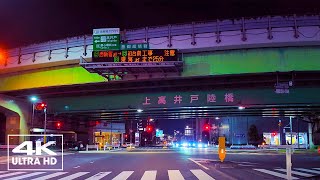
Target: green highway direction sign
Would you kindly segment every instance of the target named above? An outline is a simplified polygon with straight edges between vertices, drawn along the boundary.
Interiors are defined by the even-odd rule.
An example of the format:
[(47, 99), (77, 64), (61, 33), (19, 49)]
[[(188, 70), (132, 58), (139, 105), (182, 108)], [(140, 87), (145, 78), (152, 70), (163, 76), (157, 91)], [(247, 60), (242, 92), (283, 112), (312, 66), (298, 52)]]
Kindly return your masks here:
[(93, 51), (110, 50), (119, 50), (120, 48), (120, 29), (118, 28), (103, 28), (101, 29), (94, 29), (93, 32)]
[(120, 50), (136, 50), (149, 49), (149, 44), (147, 43), (137, 43), (135, 44), (121, 44), (120, 48), (122, 49)]

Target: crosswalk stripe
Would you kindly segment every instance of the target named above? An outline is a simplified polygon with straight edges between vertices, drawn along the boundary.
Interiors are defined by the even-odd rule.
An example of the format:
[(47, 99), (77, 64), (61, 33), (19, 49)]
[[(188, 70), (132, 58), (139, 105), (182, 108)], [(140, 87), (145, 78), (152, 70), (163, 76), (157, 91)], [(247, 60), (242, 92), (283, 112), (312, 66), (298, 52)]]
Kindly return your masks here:
[(194, 170), (189, 170), (200, 180), (214, 180), (214, 178), (213, 178), (206, 173), (202, 170), (198, 169)]
[(35, 172), (33, 173), (27, 174), (19, 176), (6, 179), (4, 180), (19, 180), (34, 176), (41, 175), (39, 174), (43, 174), (46, 172)]
[[(258, 171), (271, 175), (282, 178), (286, 179), (287, 178), (286, 174), (283, 174), (276, 172), (264, 169), (253, 169), (257, 171)], [(292, 179), (299, 179), (297, 178), (292, 176)]]
[(320, 171), (313, 170), (309, 169), (301, 168), (294, 168), (301, 171), (309, 172), (310, 173), (320, 174)]
[(11, 176), (27, 173), (25, 172), (15, 172), (11, 173), (0, 175), (0, 178), (2, 178)]
[(79, 172), (62, 178), (60, 179), (58, 180), (71, 180), (79, 177), (89, 173), (90, 172)]
[(135, 171), (124, 171), (120, 173), (120, 174), (113, 178), (113, 180), (126, 180), (130, 175), (131, 177), (131, 174)]
[(142, 176), (141, 180), (155, 180), (156, 178), (157, 171), (145, 171), (144, 175)]
[(53, 173), (48, 175), (33, 179), (31, 180), (45, 180), (55, 177), (68, 173), (66, 172), (55, 172), (57, 173)]
[(101, 179), (111, 173), (112, 172), (100, 172), (96, 174), (95, 175), (88, 178), (85, 180), (97, 180)]
[(184, 180), (184, 178), (180, 172), (179, 170), (168, 170), (169, 180)]
[(0, 171), (0, 174), (9, 172), (7, 171)]
[(312, 169), (320, 170), (320, 168), (314, 168)]
[[(311, 177), (315, 175), (300, 172), (292, 170), (291, 173), (297, 175), (307, 177)], [(287, 171), (286, 169), (276, 169), (275, 170), (284, 172), (288, 172)]]

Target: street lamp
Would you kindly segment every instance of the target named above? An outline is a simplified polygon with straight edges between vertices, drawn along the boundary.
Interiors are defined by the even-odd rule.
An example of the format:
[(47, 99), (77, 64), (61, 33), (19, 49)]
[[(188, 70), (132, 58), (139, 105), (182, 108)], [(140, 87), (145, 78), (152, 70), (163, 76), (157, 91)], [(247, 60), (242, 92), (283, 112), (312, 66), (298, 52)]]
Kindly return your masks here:
[(30, 100), (32, 103), (32, 113), (31, 126), (32, 130), (33, 128), (34, 119), (35, 111), (35, 104), (38, 100), (39, 99), (35, 96), (31, 96), (30, 99)]

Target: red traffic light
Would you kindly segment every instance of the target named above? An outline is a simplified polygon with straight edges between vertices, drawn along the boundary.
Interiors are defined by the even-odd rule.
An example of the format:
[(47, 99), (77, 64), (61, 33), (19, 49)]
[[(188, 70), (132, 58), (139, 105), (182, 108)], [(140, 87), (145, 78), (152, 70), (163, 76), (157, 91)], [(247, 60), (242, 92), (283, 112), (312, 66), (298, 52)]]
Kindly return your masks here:
[(62, 124), (61, 122), (57, 122), (56, 124), (56, 128), (59, 129), (61, 128)]
[(152, 126), (147, 126), (146, 129), (147, 132), (152, 132)]
[(272, 136), (274, 136), (278, 133), (274, 132), (273, 131)]
[(205, 130), (207, 131), (210, 130), (210, 125), (209, 124), (205, 124), (204, 129)]
[(45, 110), (43, 109), (47, 108), (47, 104), (43, 102), (39, 103), (38, 102), (35, 106), (35, 109), (38, 110)]

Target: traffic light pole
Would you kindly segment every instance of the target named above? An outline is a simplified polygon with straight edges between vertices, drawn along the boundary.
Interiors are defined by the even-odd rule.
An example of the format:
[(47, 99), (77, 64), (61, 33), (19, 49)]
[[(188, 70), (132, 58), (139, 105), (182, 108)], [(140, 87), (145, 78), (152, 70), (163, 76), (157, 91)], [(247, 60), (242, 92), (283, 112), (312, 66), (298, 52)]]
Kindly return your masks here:
[(31, 124), (31, 128), (33, 131), (34, 123), (35, 109), (35, 103), (32, 103), (32, 113)]
[(44, 117), (45, 115), (44, 122), (44, 143), (46, 143), (46, 135), (47, 121), (47, 110), (48, 109), (44, 108)]

